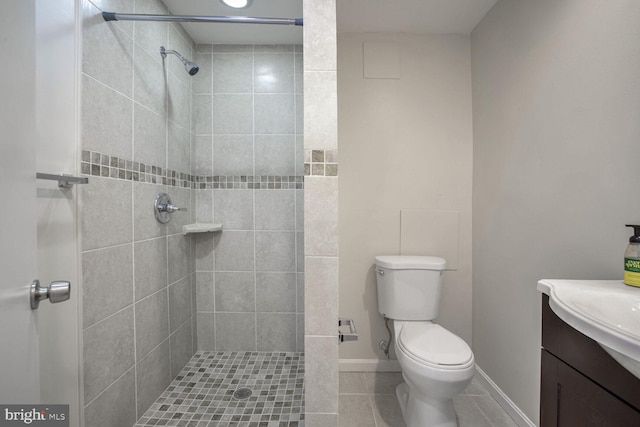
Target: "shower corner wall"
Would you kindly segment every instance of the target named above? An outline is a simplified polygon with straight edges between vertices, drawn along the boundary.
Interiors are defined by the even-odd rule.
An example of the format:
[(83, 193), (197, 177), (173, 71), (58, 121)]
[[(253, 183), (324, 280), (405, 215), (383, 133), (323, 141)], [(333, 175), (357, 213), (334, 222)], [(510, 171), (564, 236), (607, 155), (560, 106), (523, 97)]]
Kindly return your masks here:
[[(191, 80), (178, 60), (170, 58), (163, 62), (158, 50), (161, 45), (170, 46), (192, 58), (196, 46), (180, 25), (166, 23), (104, 22), (100, 14), (102, 2), (84, 0), (82, 32), (81, 173), (90, 176), (90, 184), (80, 189), (82, 248), (83, 306), (83, 350), (85, 425), (132, 426), (196, 352), (197, 345), (196, 306), (195, 244), (192, 236), (182, 236), (182, 225), (195, 221), (194, 210), (174, 213), (172, 221), (165, 225), (155, 221), (152, 204), (159, 192), (169, 193), (175, 205), (192, 208), (192, 181)], [(126, 12), (166, 14), (168, 10), (161, 1), (135, 1)]]
[(197, 222), (222, 223), (223, 232), (196, 236), (196, 277), (198, 297), (198, 349), (204, 351), (242, 351), (303, 352), (304, 291), (303, 234), (302, 59), (301, 47), (292, 45), (222, 45), (198, 44), (194, 61), (200, 65), (200, 71), (193, 79), (194, 89), (193, 108), (195, 201)]

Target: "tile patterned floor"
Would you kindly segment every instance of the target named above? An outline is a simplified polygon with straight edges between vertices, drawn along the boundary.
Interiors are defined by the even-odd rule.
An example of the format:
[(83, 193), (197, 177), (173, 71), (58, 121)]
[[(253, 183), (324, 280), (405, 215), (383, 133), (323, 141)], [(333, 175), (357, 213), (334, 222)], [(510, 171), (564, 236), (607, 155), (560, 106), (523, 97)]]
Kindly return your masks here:
[[(396, 386), (403, 382), (401, 374), (397, 373), (341, 372), (339, 378), (339, 427), (405, 427), (395, 393)], [(454, 399), (454, 404), (460, 427), (517, 427), (517, 425), (497, 403), (484, 387), (474, 378), (466, 390)]]
[[(303, 383), (304, 373), (304, 353), (280, 352), (197, 352), (178, 376), (133, 427), (161, 426), (210, 427), (242, 426), (251, 427), (304, 427)], [(252, 393), (250, 397), (234, 396), (234, 392), (247, 387)]]

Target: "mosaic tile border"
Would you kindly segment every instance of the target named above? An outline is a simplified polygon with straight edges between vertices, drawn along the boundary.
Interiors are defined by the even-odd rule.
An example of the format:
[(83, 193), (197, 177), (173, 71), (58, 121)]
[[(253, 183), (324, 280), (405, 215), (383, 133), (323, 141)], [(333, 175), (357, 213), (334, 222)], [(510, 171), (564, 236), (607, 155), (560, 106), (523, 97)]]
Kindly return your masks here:
[(81, 174), (131, 181), (165, 185), (199, 190), (228, 189), (304, 189), (304, 181), (303, 176), (277, 176), (273, 175), (251, 176), (244, 176), (192, 175), (162, 167), (129, 160), (94, 151), (82, 150), (81, 165)]
[(304, 157), (304, 172), (305, 176), (338, 176), (338, 150), (305, 150)]

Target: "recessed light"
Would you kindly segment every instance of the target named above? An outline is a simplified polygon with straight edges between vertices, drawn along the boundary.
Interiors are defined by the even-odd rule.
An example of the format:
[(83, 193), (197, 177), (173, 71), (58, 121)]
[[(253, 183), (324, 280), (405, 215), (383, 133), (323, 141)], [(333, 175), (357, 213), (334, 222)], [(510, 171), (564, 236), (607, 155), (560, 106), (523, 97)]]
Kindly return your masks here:
[(239, 9), (242, 8), (246, 8), (250, 6), (252, 0), (221, 0), (221, 2), (230, 7)]

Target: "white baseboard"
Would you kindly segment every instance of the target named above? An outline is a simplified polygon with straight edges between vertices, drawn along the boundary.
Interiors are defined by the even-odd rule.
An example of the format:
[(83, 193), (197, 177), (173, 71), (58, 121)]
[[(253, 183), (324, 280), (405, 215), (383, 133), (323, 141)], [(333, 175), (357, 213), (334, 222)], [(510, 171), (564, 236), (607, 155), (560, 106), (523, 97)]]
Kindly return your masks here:
[(339, 359), (339, 372), (401, 372), (399, 364), (397, 360), (362, 359)]
[(492, 395), (499, 405), (503, 408), (519, 427), (536, 427), (536, 424), (531, 421), (515, 404), (491, 379), (478, 365), (476, 365), (477, 379), (487, 390)]

